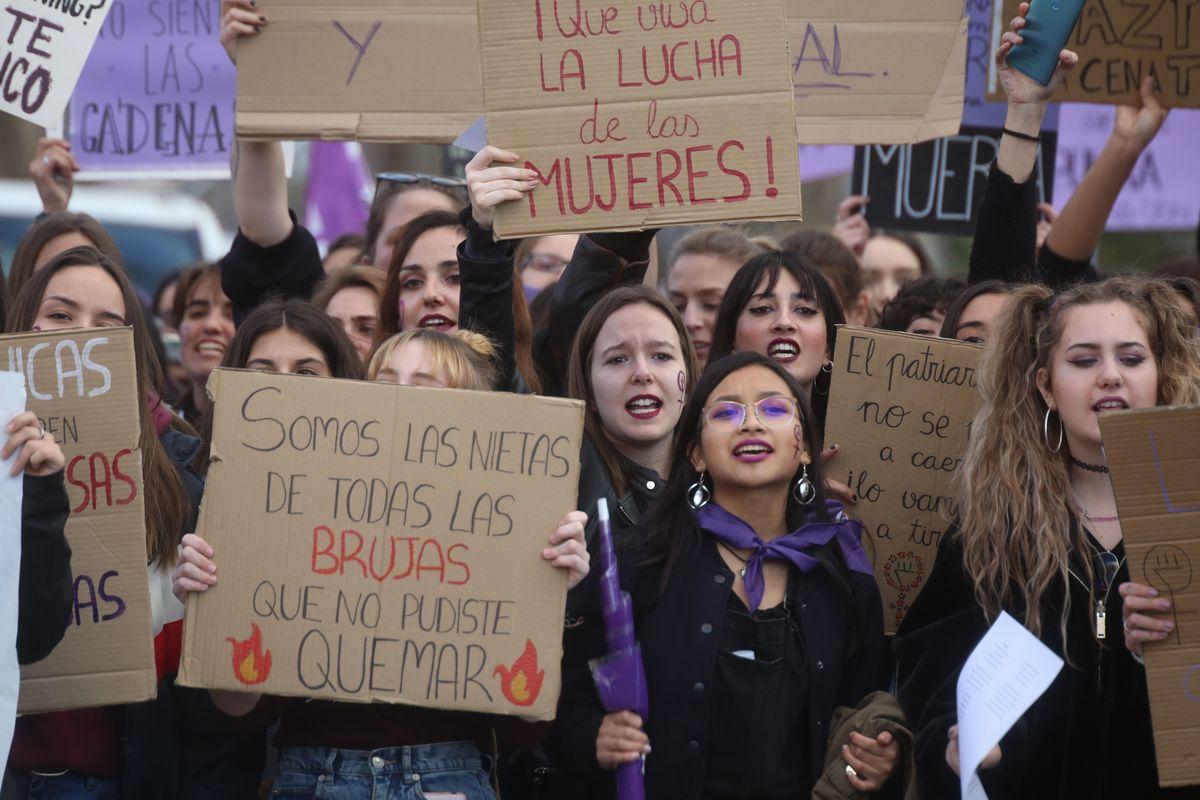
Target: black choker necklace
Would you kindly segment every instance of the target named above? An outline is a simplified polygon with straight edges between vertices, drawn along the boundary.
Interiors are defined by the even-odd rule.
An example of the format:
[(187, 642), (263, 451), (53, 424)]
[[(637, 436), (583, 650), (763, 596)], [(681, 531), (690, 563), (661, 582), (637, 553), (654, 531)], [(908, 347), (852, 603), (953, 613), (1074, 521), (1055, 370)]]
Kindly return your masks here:
[(1073, 456), (1069, 456), (1070, 462), (1075, 466), (1081, 469), (1095, 473), (1102, 474), (1109, 474), (1110, 471), (1108, 467), (1103, 465), (1095, 465), (1086, 463), (1079, 460)]

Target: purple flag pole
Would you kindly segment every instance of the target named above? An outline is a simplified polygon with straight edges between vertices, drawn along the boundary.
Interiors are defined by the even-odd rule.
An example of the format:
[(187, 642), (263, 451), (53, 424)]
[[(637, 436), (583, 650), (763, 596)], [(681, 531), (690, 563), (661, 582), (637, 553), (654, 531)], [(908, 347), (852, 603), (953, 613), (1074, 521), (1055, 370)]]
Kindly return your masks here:
[[(648, 713), (648, 699), (643, 662), (635, 636), (632, 603), (628, 593), (621, 591), (607, 501), (601, 498), (597, 503), (600, 538), (599, 542), (600, 582), (603, 615), (609, 654), (589, 663), (602, 705), (607, 711), (632, 710), (645, 720)], [(643, 764), (639, 761), (619, 765), (616, 775), (617, 800), (645, 800)]]

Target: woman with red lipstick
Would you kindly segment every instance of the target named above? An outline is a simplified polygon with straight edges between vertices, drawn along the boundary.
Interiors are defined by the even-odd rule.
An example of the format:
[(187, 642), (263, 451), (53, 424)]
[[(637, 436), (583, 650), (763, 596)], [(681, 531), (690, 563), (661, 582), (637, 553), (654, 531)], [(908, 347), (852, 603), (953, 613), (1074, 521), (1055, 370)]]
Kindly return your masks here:
[(1145, 676), (1136, 660), (1143, 642), (1161, 640), (1172, 631), (1168, 601), (1149, 588), (1132, 584), (1098, 422), (1107, 411), (1200, 403), (1200, 350), (1194, 313), (1165, 282), (1140, 279), (1115, 279), (1078, 286), (1057, 296), (1043, 286), (1027, 286), (1013, 292), (985, 350), (979, 372), (983, 400), (959, 477), (960, 518), (941, 540), (937, 560), (896, 641), (901, 702), (915, 729), (922, 796), (941, 797), (957, 794), (959, 784), (955, 675), (1001, 609), (1013, 615), (1067, 662), (1058, 677), (985, 760), (980, 776), (990, 797), (1145, 798), (1173, 796), (1158, 786)]
[[(490, 230), (484, 231), (473, 221), (471, 208), (459, 214), (442, 211), (429, 212), (415, 218), (395, 234), (392, 260), (380, 304), (380, 341), (404, 330), (425, 329), (451, 334), (460, 327), (490, 336), (500, 349), (501, 375), (499, 387), (537, 391), (541, 385), (532, 361), (532, 324), (520, 279), (512, 262), (512, 243), (493, 243)], [(472, 164), (489, 154), (486, 150)]]
[[(819, 442), (805, 393), (781, 364), (756, 353), (738, 353), (713, 363), (702, 376), (681, 417), (667, 484), (620, 552), (622, 582), (633, 596), (638, 639), (645, 667), (650, 710), (644, 721), (628, 710), (604, 714), (585, 664), (604, 650), (602, 625), (594, 618), (569, 634), (564, 661), (564, 689), (552, 740), (563, 769), (597, 784), (617, 765), (644, 758), (647, 797), (684, 798), (809, 798), (825, 763), (831, 716), (836, 705), (856, 705), (864, 695), (883, 687), (882, 605), (857, 524), (846, 519), (837, 503), (825, 501), (819, 465), (813, 460)], [(853, 789), (866, 793), (883, 789), (899, 763), (899, 745), (889, 732), (870, 737), (857, 732), (840, 745)]]
[(139, 412), (151, 612), (155, 627), (156, 661), (161, 676), (156, 699), (143, 703), (22, 716), (17, 722), (3, 789), (3, 797), (82, 796), (160, 797), (188, 785), (192, 797), (249, 797), (258, 783), (264, 755), (263, 737), (242, 738), (230, 735), (205, 692), (175, 686), (183, 609), (167, 587), (182, 535), (193, 527), (205, 484), (195, 465), (202, 444), (188, 425), (161, 406), (162, 377), (151, 343), (151, 332), (135, 289), (119, 263), (89, 247), (75, 247), (60, 254), (31, 276), (14, 303), (8, 328), (11, 332), (68, 330), (79, 328), (133, 327)]
[(835, 342), (836, 326), (845, 322), (840, 302), (832, 287), (817, 269), (791, 251), (770, 251), (749, 261), (739, 270), (730, 283), (718, 312), (713, 334), (712, 359), (718, 359), (735, 351), (757, 352), (780, 363), (800, 385), (811, 401), (816, 415), (819, 436), (823, 430), (825, 406)]
[[(585, 402), (585, 442), (581, 457), (579, 509), (589, 510), (601, 496), (609, 500), (615, 533), (633, 527), (654, 498), (666, 489), (664, 477), (671, 469), (671, 450), (683, 406), (691, 394), (698, 372), (695, 355), (680, 316), (659, 292), (640, 286), (619, 288), (603, 296), (583, 320), (570, 355), (568, 374), (569, 396)], [(599, 598), (585, 586), (567, 601), (569, 617), (597, 611)], [(588, 542), (594, 541), (595, 522), (588, 528)]]
[(193, 426), (198, 426), (210, 405), (206, 388), (208, 377), (215, 368), (221, 364), (234, 333), (233, 305), (222, 289), (220, 281), (220, 268), (216, 263), (192, 267), (181, 276), (177, 284), (174, 308), (180, 338), (182, 367), (188, 379), (191, 391), (178, 402), (179, 413)]

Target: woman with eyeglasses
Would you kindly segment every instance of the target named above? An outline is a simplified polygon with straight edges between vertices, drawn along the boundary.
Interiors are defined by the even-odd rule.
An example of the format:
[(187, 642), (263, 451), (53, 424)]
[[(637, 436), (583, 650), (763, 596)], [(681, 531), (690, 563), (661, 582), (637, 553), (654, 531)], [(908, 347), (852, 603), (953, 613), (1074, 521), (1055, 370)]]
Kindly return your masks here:
[(516, 247), (515, 259), (524, 286), (527, 299), (531, 301), (541, 292), (551, 288), (556, 284), (572, 257), (579, 238), (579, 234), (562, 234), (526, 238)]
[(1099, 416), (1107, 411), (1200, 403), (1200, 350), (1194, 313), (1167, 283), (1143, 279), (1115, 279), (1079, 286), (1057, 296), (1043, 286), (1026, 286), (1013, 293), (984, 352), (979, 373), (983, 399), (959, 476), (959, 520), (943, 538), (925, 586), (902, 625), (895, 646), (899, 667), (899, 697), (917, 733), (917, 764), (923, 797), (957, 796), (959, 763), (955, 678), (964, 661), (1002, 610), (1012, 615), (1066, 661), (1058, 677), (986, 758), (979, 774), (990, 797), (1143, 798), (1172, 796), (1158, 787), (1145, 675), (1130, 650), (1171, 631), (1166, 601), (1129, 582), (1130, 572), (1100, 432)]
[[(854, 704), (883, 685), (882, 607), (869, 558), (860, 544), (860, 531), (823, 492), (814, 421), (804, 391), (782, 365), (759, 354), (740, 352), (710, 365), (683, 409), (666, 485), (619, 554), (622, 583), (632, 594), (650, 705), (645, 721), (629, 710), (604, 713), (585, 663), (605, 652), (601, 620), (591, 619), (567, 639), (563, 695), (553, 736), (562, 768), (595, 784), (619, 764), (644, 759), (647, 796), (681, 798), (808, 798), (824, 768), (833, 709)], [(856, 791), (880, 791), (896, 770), (900, 746), (889, 732), (872, 738), (857, 732), (838, 742), (849, 782)]]

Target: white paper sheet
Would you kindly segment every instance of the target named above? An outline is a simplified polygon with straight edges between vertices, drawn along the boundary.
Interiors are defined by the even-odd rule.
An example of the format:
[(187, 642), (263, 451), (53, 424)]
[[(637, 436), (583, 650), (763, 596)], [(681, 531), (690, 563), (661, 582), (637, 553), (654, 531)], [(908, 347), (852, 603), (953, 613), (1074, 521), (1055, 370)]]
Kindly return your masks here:
[[(0, 755), (6, 765), (14, 728), (20, 677), (16, 651), (21, 545), (21, 513), (23, 494), (23, 476), (10, 477), (8, 473), (12, 458), (5, 462), (0, 462), (0, 551), (5, 555), (0, 560)], [(0, 372), (0, 448), (7, 435), (2, 433), (3, 429), (13, 417), (25, 410), (26, 393), (23, 372)]]
[(1063, 666), (1063, 660), (1008, 614), (1002, 613), (965, 662), (957, 684), (958, 734), (962, 797), (966, 800), (988, 800), (977, 773), (979, 764), (1026, 710), (1044, 693)]

